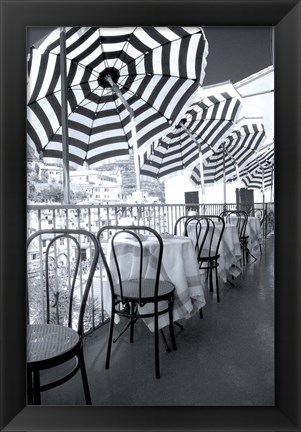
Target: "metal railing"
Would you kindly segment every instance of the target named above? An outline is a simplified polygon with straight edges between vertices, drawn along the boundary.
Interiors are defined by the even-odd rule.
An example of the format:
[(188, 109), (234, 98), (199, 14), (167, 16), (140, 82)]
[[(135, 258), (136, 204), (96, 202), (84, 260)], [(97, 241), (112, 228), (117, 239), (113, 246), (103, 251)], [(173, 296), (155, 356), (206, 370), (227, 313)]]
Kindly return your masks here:
[[(27, 205), (27, 237), (36, 230), (54, 228), (67, 228), (84, 229), (96, 234), (101, 227), (108, 224), (122, 224), (123, 222), (150, 226), (162, 234), (167, 233), (173, 233), (175, 223), (179, 217), (195, 212), (199, 214), (220, 214), (224, 209), (224, 204), (135, 204), (117, 203), (119, 204), (85, 205)], [(104, 276), (102, 263), (100, 263), (96, 272), (91, 291), (90, 302), (98, 306), (92, 308), (91, 321), (89, 325), (89, 331), (101, 326), (109, 319), (104, 307), (104, 288), (103, 284)], [(30, 262), (29, 278), (35, 289), (40, 284), (40, 290), (44, 290), (41, 275), (41, 264), (43, 257), (45, 245), (40, 245), (35, 249), (28, 250), (28, 262)], [(265, 218), (263, 222), (263, 234), (266, 235), (274, 229), (274, 204), (265, 204)], [(88, 260), (91, 255), (88, 241), (82, 251), (84, 259)], [(236, 203), (227, 204), (227, 209), (236, 209)], [(263, 208), (263, 203), (253, 205), (257, 208)]]

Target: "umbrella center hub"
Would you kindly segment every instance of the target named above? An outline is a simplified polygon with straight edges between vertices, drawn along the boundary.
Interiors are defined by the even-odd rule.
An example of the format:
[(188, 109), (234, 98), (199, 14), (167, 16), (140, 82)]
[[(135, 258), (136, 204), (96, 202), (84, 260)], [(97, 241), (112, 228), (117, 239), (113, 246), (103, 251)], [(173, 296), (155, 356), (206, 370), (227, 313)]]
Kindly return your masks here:
[(115, 68), (113, 67), (109, 67), (111, 68), (106, 68), (99, 74), (98, 79), (98, 83), (101, 87), (106, 88), (111, 88), (111, 84), (110, 83), (107, 79), (108, 76), (110, 76), (114, 84), (115, 83), (116, 84), (117, 83), (120, 76), (120, 72)]

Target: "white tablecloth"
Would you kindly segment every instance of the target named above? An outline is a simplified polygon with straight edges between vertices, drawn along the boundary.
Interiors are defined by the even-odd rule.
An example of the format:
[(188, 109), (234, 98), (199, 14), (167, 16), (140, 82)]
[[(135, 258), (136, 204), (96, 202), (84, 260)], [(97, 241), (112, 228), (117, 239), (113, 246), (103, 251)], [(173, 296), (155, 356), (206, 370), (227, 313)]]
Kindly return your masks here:
[[(238, 233), (237, 229), (235, 224), (230, 224), (226, 223), (219, 249), (219, 253), (220, 257), (218, 261), (219, 263), (218, 272), (221, 279), (226, 282), (228, 278), (232, 276), (237, 277), (242, 271), (242, 261), (241, 263), (242, 256)], [(196, 241), (195, 225), (191, 222), (188, 226), (188, 233), (189, 237), (193, 240), (194, 246)], [(213, 240), (213, 247), (215, 247), (222, 228), (222, 224), (216, 223), (215, 226), (215, 232)], [(206, 247), (206, 244), (203, 246)]]
[[(261, 245), (262, 239), (262, 235), (260, 225), (260, 221), (258, 217), (250, 217), (249, 215), (246, 228), (245, 235), (249, 237), (248, 240), (248, 245), (247, 245), (250, 252), (258, 250), (260, 243)], [(233, 215), (230, 220), (235, 224), (237, 220), (237, 217)]]
[(250, 217), (249, 215), (246, 230), (246, 235), (249, 236), (248, 243), (248, 247), (250, 251), (257, 251), (259, 247), (259, 246), (262, 242), (262, 236), (260, 224), (260, 221), (258, 217)]
[[(176, 236), (169, 236), (165, 239), (163, 235), (163, 246), (164, 244), (161, 272), (161, 279), (170, 281), (174, 284), (175, 288), (174, 308), (173, 315), (174, 321), (185, 318), (188, 319), (206, 304), (203, 287), (204, 283), (199, 272), (198, 265), (192, 240), (188, 237)], [(138, 247), (135, 240), (125, 239), (115, 241), (116, 251), (120, 259), (121, 267), (126, 273), (125, 279), (137, 278), (138, 274)], [(155, 272), (154, 268), (158, 251), (158, 242), (150, 236), (143, 242), (144, 256), (148, 259), (143, 271), (143, 277), (154, 277)], [(109, 288), (105, 289), (104, 303), (105, 311), (110, 312), (111, 298)], [(112, 274), (115, 275), (114, 264), (111, 249), (109, 242), (107, 253), (107, 258)], [(159, 329), (169, 324), (168, 313), (159, 317)], [(154, 322), (153, 318), (143, 319), (152, 332), (154, 329)], [(145, 311), (152, 306), (147, 305), (141, 310)], [(135, 245), (137, 249), (135, 254)]]

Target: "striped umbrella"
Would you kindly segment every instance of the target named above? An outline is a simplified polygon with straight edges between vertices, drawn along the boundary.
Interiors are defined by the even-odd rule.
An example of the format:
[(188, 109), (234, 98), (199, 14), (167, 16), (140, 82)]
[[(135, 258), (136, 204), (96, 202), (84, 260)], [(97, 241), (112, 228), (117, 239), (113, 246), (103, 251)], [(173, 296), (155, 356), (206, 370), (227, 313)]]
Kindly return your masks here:
[(240, 177), (241, 181), (245, 184), (246, 188), (253, 189), (257, 189), (264, 190), (272, 187), (273, 183), (274, 157), (274, 145), (265, 147), (264, 151), (259, 151), (256, 155), (254, 159), (240, 172)]
[[(261, 120), (257, 119), (249, 119), (243, 118), (237, 122), (232, 132), (226, 139), (213, 153), (210, 157), (205, 160), (203, 169), (204, 173), (204, 184), (214, 184), (221, 181), (224, 181), (224, 202), (226, 205), (226, 193), (225, 189), (227, 179), (236, 175), (239, 181), (239, 168), (243, 168), (250, 160), (265, 138), (265, 133), (264, 126)], [(198, 167), (194, 167), (190, 179), (193, 184), (197, 186), (201, 183), (200, 171)]]
[(245, 184), (246, 188), (251, 189), (258, 189), (262, 191), (263, 197), (263, 205), (265, 201), (265, 191), (270, 188), (271, 192), (271, 202), (272, 200), (272, 194), (274, 179), (274, 144), (266, 146), (258, 151), (252, 161), (250, 161), (246, 167), (240, 172), (240, 177), (241, 181)]
[[(64, 134), (67, 134), (68, 153), (69, 161), (81, 166), (85, 162), (90, 166), (128, 156), (130, 150), (143, 149), (149, 142), (159, 138), (168, 131), (173, 123), (181, 119), (194, 98), (199, 84), (203, 81), (208, 49), (204, 33), (200, 27), (164, 27), (136, 27), (126, 28), (72, 27), (65, 30), (56, 29), (38, 44), (32, 47), (29, 58), (28, 91), (28, 143), (33, 145), (46, 158), (62, 158), (63, 151)], [(63, 100), (66, 104), (64, 128), (64, 107)], [(136, 155), (136, 171), (138, 171), (138, 160)]]
[(232, 128), (240, 109), (240, 96), (230, 82), (215, 86), (211, 86), (200, 90), (200, 95), (197, 99), (190, 107), (181, 121), (165, 136), (159, 140), (151, 144), (147, 149), (140, 157), (140, 171), (141, 175), (155, 178), (163, 180), (179, 174), (185, 169), (192, 169), (197, 164), (202, 165), (202, 159), (210, 156), (212, 152), (225, 138), (228, 135)]

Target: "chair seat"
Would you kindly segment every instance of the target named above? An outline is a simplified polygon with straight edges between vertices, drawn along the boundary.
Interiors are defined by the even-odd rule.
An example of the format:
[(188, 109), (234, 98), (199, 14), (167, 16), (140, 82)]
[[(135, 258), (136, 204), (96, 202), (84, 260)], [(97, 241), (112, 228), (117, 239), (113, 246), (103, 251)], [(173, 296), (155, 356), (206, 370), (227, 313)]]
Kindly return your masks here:
[[(135, 300), (139, 298), (139, 280), (130, 280), (122, 282), (122, 287), (123, 297), (128, 300)], [(143, 279), (142, 282), (142, 290), (141, 288), (142, 295), (141, 297), (144, 302), (149, 302), (153, 301), (154, 297), (155, 279)], [(158, 300), (162, 299), (162, 300), (169, 296), (174, 292), (175, 288), (171, 282), (167, 281), (163, 281), (159, 280), (158, 296)], [(117, 296), (120, 296), (120, 284), (115, 285), (115, 292)]]
[(209, 256), (205, 254), (203, 256), (203, 254), (197, 258), (199, 259), (197, 260), (202, 261), (214, 261), (218, 260), (218, 259), (220, 256), (220, 254), (211, 256)]
[(80, 339), (78, 333), (73, 329), (59, 325), (51, 324), (36, 324), (27, 326), (27, 363), (48, 361), (59, 356), (66, 354), (78, 344)]

